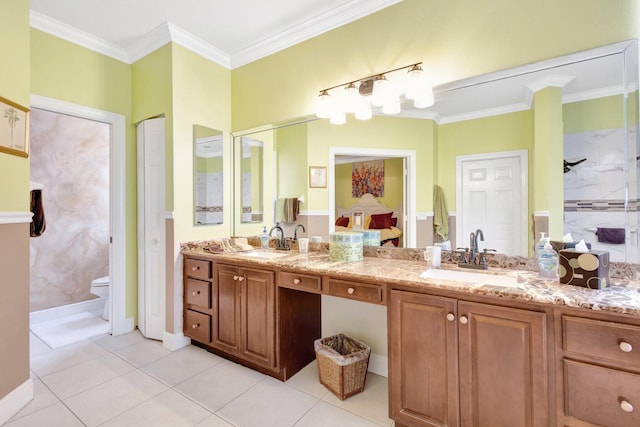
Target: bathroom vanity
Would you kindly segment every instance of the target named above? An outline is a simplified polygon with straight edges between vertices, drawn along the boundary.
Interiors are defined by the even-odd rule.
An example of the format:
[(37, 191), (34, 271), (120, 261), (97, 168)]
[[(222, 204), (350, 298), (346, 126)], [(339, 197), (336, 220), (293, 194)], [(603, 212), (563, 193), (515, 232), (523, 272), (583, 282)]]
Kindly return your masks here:
[(314, 252), (307, 254), (256, 251), (252, 254), (209, 254), (198, 248), (184, 248), (184, 332), (197, 345), (285, 381), (314, 359), (313, 341), (320, 337), (321, 294), (387, 306), (389, 370), (389, 414), (398, 426), (467, 426), (471, 425), (534, 426), (640, 426), (640, 283), (623, 281), (606, 290), (591, 290), (538, 280), (533, 272), (499, 269), (473, 274), (454, 268), (444, 268), (437, 274), (425, 274), (426, 265), (420, 261), (366, 257), (361, 262), (341, 263), (331, 261), (326, 253)]

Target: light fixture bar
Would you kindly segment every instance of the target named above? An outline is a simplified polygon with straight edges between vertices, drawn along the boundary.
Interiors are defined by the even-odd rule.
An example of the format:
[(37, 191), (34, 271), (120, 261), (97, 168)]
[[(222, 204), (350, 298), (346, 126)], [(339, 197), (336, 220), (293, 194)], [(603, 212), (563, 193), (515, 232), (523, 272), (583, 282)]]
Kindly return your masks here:
[(321, 90), (320, 93), (325, 92), (341, 87), (372, 79), (376, 77), (391, 73), (397, 71), (414, 67), (419, 66), (423, 64), (422, 60), (421, 62), (413, 63), (409, 65), (404, 66), (382, 72), (373, 74), (368, 76), (351, 81), (347, 82), (337, 85)]

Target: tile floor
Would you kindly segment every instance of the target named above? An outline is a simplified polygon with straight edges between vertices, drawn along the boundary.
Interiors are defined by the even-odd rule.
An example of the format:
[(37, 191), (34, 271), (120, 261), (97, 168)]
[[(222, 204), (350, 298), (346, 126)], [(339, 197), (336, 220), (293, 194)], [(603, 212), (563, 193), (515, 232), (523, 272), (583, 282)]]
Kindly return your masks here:
[(34, 383), (34, 399), (7, 423), (7, 427), (30, 426), (64, 427), (83, 426), (193, 426), (212, 427), (235, 426), (284, 427), (288, 426), (367, 427), (394, 426), (387, 414), (387, 378), (368, 373), (364, 392), (341, 401), (319, 383), (315, 361), (285, 383), (224, 359), (191, 345), (174, 352), (164, 349), (160, 342), (145, 339), (138, 331), (119, 336), (104, 335), (54, 350), (31, 334), (31, 370)]

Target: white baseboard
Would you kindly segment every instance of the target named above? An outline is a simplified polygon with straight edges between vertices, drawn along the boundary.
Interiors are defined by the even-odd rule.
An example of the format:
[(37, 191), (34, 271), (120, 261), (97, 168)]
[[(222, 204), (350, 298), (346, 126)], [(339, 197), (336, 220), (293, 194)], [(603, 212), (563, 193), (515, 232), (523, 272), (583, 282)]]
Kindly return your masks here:
[(384, 377), (388, 377), (388, 359), (387, 357), (371, 353), (369, 361), (368, 371), (373, 373)]
[(0, 400), (0, 426), (5, 423), (33, 399), (34, 393), (34, 388), (32, 379), (30, 377), (29, 379), (1, 399)]
[(82, 313), (87, 312), (101, 316), (104, 308), (105, 299), (101, 298), (96, 298), (94, 299), (52, 308), (36, 311), (30, 313), (30, 324), (40, 323)]
[(184, 347), (190, 344), (192, 339), (185, 337), (183, 333), (179, 333), (173, 334), (166, 332), (164, 332), (163, 339), (163, 347), (164, 347), (172, 351), (174, 351)]

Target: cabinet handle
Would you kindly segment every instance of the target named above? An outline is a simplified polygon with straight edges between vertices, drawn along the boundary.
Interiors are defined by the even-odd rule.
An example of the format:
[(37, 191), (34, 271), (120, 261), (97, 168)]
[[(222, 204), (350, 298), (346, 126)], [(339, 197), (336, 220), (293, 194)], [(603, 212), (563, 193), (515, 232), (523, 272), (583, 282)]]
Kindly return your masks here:
[(623, 411), (629, 413), (633, 412), (634, 409), (632, 404), (625, 400), (623, 400), (620, 402), (620, 406)]
[(240, 276), (234, 275), (233, 277), (234, 281), (237, 281), (238, 280)]
[(355, 293), (355, 289), (352, 287), (351, 287), (347, 289), (348, 294), (352, 295), (353, 294)]
[(468, 322), (468, 318), (465, 316), (461, 316), (459, 320), (461, 324), (466, 325)]
[(293, 281), (294, 284), (297, 285), (301, 283), (301, 280), (299, 278), (295, 278)]
[(621, 351), (628, 353), (632, 351), (633, 349), (632, 345), (630, 343), (623, 341), (622, 340), (619, 344), (619, 347)]
[(446, 315), (446, 319), (449, 321), (454, 321), (455, 319), (455, 315), (453, 313), (449, 313)]
[(243, 281), (245, 280), (245, 277), (243, 276), (238, 276), (238, 281), (242, 282)]
[(193, 266), (192, 269), (192, 271), (196, 271), (200, 269), (200, 267), (198, 266)]
[(200, 294), (200, 291), (196, 291), (192, 292), (192, 295), (195, 296)]
[(199, 327), (200, 325), (200, 323), (197, 323), (192, 325), (192, 329), (195, 329)]

